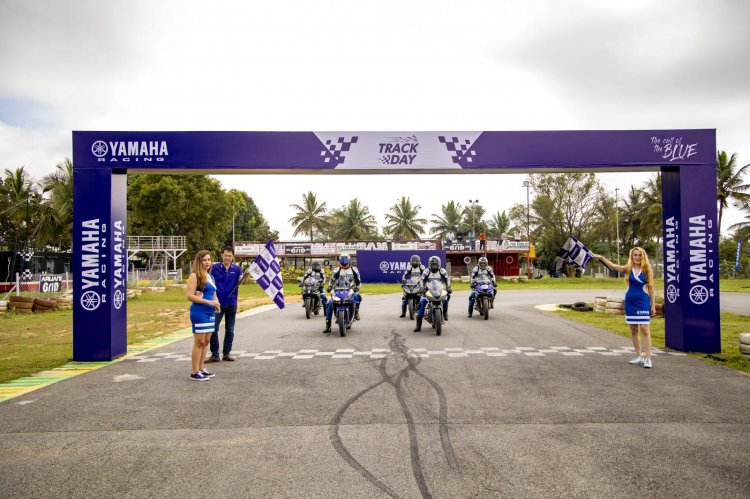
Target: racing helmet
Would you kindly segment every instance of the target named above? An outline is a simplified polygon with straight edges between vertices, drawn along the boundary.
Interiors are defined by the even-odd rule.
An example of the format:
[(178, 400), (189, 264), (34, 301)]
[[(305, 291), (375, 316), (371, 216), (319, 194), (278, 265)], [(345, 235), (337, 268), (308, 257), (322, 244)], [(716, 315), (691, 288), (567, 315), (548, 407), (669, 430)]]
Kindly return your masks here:
[(485, 257), (480, 257), (478, 261), (478, 265), (480, 269), (486, 269), (488, 265), (488, 259)]
[(441, 265), (441, 261), (439, 257), (437, 256), (431, 256), (428, 261), (429, 269), (434, 272), (438, 271), (440, 269)]
[(419, 256), (420, 255), (415, 255), (411, 256), (410, 261), (411, 267), (416, 268), (420, 266), (421, 264), (421, 260)]
[(339, 264), (340, 264), (342, 268), (348, 268), (351, 262), (351, 258), (349, 254), (347, 253), (341, 253), (338, 258)]
[(311, 265), (312, 270), (317, 272), (321, 271), (322, 265), (320, 261), (318, 260), (314, 260), (312, 263), (312, 267)]

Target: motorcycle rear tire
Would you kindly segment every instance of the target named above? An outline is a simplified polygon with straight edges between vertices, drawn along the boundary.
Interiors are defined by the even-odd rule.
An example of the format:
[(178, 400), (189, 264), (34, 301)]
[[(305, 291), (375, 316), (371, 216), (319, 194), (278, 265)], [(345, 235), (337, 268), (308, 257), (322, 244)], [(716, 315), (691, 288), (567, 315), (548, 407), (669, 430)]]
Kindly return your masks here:
[(309, 319), (311, 318), (312, 304), (312, 300), (309, 296), (304, 299), (305, 306), (306, 318)]
[(437, 337), (441, 335), (442, 324), (443, 318), (441, 309), (436, 308), (433, 312), (433, 327), (435, 328)]
[(346, 320), (346, 311), (342, 309), (337, 312), (337, 318), (340, 336), (342, 337), (346, 336), (346, 331), (347, 327)]
[(409, 315), (410, 320), (414, 320), (415, 311), (414, 310), (415, 306), (414, 305), (414, 301), (413, 299), (409, 299), (408, 303), (408, 307)]
[(484, 320), (488, 320), (489, 316), (489, 302), (487, 297), (482, 297), (482, 311)]

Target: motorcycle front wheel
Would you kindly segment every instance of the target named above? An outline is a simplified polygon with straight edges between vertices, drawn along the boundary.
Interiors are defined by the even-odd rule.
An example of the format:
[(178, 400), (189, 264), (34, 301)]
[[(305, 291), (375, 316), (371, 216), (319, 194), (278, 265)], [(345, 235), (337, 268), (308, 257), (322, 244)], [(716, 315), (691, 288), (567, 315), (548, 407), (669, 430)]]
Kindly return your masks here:
[(309, 296), (304, 299), (305, 306), (306, 318), (309, 319), (311, 318), (312, 304), (312, 300)]
[(337, 314), (338, 324), (340, 336), (342, 337), (346, 336), (346, 330), (347, 326), (346, 322), (346, 311), (342, 309), (337, 312)]
[(433, 327), (435, 328), (437, 337), (441, 335), (442, 323), (442, 318), (443, 320), (442, 313), (443, 313), (442, 309), (435, 308), (433, 312)]

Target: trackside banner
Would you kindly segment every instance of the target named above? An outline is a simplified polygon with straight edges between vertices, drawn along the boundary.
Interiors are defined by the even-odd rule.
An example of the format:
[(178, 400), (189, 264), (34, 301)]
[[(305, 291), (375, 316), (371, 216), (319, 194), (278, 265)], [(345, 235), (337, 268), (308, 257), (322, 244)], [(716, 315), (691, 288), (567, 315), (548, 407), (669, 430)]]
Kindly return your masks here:
[(138, 132), (74, 131), (74, 153), (77, 168), (137, 169), (142, 170), (200, 169), (218, 172), (236, 170), (270, 170), (293, 172), (303, 170), (358, 170), (369, 173), (416, 171), (444, 172), (454, 170), (520, 171), (530, 168), (606, 168), (649, 167), (668, 164), (709, 165), (715, 162), (715, 130), (635, 130), (631, 131), (578, 131), (370, 132)]
[(435, 250), (427, 251), (420, 250), (404, 251), (357, 251), (356, 255), (357, 259), (357, 266), (360, 272), (363, 282), (378, 283), (400, 283), (403, 273), (409, 268), (411, 256), (416, 254), (420, 257), (423, 265), (427, 266), (428, 260), (431, 256), (438, 256), (441, 260), (441, 265), (445, 268), (446, 256), (445, 251), (439, 251)]

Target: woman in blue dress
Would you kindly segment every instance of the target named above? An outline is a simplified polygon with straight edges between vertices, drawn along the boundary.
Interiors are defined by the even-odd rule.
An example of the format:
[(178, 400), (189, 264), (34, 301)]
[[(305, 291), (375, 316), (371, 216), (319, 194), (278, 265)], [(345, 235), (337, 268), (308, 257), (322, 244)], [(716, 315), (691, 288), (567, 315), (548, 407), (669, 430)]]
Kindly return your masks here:
[[(655, 315), (655, 307), (653, 281), (653, 272), (647, 255), (644, 249), (640, 247), (635, 247), (630, 250), (628, 261), (625, 266), (617, 265), (601, 255), (594, 255), (597, 259), (605, 264), (608, 268), (625, 274), (625, 279), (628, 286), (624, 301), (626, 323), (630, 326), (632, 340), (637, 357), (628, 362), (632, 365), (641, 365), (646, 368), (652, 368), (651, 351), (650, 318)], [(639, 328), (642, 339), (641, 343), (639, 336)], [(643, 354), (642, 345), (645, 351), (645, 357)]]
[(211, 254), (205, 250), (201, 250), (196, 255), (193, 262), (193, 271), (188, 279), (187, 290), (187, 299), (192, 302), (190, 309), (190, 316), (194, 341), (191, 355), (192, 369), (190, 379), (197, 381), (206, 381), (215, 375), (204, 369), (204, 362), (211, 335), (214, 331), (215, 314), (220, 308), (220, 304), (216, 296), (216, 286), (213, 278), (210, 273), (212, 262)]

